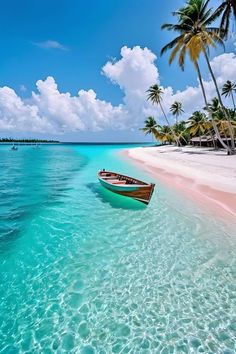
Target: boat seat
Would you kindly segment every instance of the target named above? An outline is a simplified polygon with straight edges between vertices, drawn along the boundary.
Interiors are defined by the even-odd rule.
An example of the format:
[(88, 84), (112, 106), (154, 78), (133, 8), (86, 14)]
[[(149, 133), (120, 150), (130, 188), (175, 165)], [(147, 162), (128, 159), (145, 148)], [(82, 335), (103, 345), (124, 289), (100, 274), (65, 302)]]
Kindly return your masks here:
[(113, 184), (126, 184), (126, 181), (118, 180), (111, 180), (110, 182)]
[(113, 174), (105, 172), (102, 172), (101, 175), (105, 177), (109, 177), (114, 176)]
[(108, 177), (104, 176), (106, 177), (101, 177), (106, 180), (111, 180), (115, 178), (115, 176), (110, 176)]

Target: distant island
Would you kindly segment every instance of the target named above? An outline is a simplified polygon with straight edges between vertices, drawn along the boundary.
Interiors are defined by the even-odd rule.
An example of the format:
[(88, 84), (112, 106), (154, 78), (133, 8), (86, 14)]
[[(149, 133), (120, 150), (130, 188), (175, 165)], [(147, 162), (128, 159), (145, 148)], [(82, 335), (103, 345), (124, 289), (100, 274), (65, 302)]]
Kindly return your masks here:
[(0, 143), (7, 143), (11, 144), (13, 143), (30, 144), (48, 143), (61, 143), (58, 141), (54, 140), (36, 139), (23, 139), (5, 138), (0, 138)]

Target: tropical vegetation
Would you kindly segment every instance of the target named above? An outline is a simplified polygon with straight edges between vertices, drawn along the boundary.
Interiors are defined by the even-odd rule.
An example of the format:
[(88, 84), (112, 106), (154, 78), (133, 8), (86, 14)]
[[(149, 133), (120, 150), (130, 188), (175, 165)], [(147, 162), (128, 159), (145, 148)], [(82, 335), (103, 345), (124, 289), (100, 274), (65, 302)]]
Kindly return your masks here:
[(155, 117), (149, 116), (145, 121), (145, 126), (142, 128), (139, 129), (142, 130), (145, 134), (146, 135), (151, 134), (152, 138), (153, 139), (156, 133), (157, 124), (155, 119), (153, 118)]
[[(183, 122), (179, 122), (178, 119), (184, 112), (181, 102), (173, 102), (170, 107), (170, 111), (175, 117), (175, 124), (171, 125), (162, 103), (164, 90), (159, 85), (155, 84), (149, 88), (147, 99), (159, 106), (166, 122), (165, 133), (162, 132), (162, 128), (157, 123), (155, 128), (156, 132), (151, 132), (158, 140), (164, 143), (169, 142), (174, 142), (178, 145), (185, 144), (195, 137), (199, 137), (199, 141), (201, 146), (201, 138), (204, 134), (208, 136), (214, 147), (220, 146), (227, 150), (228, 155), (235, 154), (236, 118), (235, 102), (234, 95), (236, 91), (236, 84), (228, 79), (221, 89), (218, 84), (210, 62), (210, 49), (215, 48), (219, 45), (224, 48), (224, 42), (228, 37), (231, 26), (236, 17), (236, 4), (235, 0), (224, 0), (214, 11), (210, 6), (210, 0), (188, 0), (184, 6), (173, 13), (173, 15), (176, 19), (176, 23), (172, 24), (171, 23), (163, 24), (162, 28), (177, 34), (178, 35), (162, 48), (161, 55), (170, 50), (169, 65), (178, 57), (178, 63), (183, 72), (185, 67), (186, 57), (189, 56), (191, 62), (192, 62), (199, 80), (205, 106), (199, 111), (193, 112), (191, 116)], [(205, 62), (210, 74), (214, 85), (216, 97), (210, 102), (208, 98), (202, 76), (199, 60), (201, 56), (205, 59)], [(226, 107), (222, 97), (231, 97), (233, 108)]]

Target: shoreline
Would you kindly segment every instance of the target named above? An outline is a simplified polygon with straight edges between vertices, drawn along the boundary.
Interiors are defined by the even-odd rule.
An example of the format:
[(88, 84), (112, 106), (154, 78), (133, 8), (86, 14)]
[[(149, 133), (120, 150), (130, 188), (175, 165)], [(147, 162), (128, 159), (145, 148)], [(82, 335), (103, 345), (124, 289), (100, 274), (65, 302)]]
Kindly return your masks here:
[(200, 206), (212, 212), (219, 217), (234, 223), (236, 228), (236, 156), (225, 156), (225, 152), (215, 151), (205, 148), (182, 147), (180, 148), (172, 146), (157, 146), (159, 147), (132, 148), (124, 151), (123, 153), (128, 159), (133, 161), (152, 175), (156, 179), (161, 181), (169, 187), (182, 192), (189, 198), (196, 202)]

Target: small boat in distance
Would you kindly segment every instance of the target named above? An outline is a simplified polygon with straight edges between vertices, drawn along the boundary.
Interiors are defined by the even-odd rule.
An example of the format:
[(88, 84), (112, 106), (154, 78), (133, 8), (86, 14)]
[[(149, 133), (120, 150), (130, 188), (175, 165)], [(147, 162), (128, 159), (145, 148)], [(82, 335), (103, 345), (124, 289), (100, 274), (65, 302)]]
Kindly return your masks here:
[(120, 174), (103, 169), (98, 172), (98, 178), (102, 186), (115, 193), (118, 194), (135, 199), (145, 204), (149, 204), (151, 198), (154, 190), (155, 184), (150, 183), (150, 184), (125, 175)]
[(13, 147), (12, 145), (11, 150), (15, 150), (14, 151), (18, 150), (18, 147), (13, 144)]

